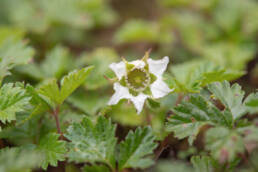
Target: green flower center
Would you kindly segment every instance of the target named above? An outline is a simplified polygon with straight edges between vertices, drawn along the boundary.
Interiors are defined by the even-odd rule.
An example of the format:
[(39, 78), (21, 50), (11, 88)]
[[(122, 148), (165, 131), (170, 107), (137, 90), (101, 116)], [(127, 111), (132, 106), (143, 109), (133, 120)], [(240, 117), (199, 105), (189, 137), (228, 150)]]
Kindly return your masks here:
[(128, 72), (125, 78), (127, 87), (128, 87), (133, 90), (138, 92), (143, 91), (149, 86), (150, 82), (150, 75), (145, 69), (139, 68), (134, 68)]

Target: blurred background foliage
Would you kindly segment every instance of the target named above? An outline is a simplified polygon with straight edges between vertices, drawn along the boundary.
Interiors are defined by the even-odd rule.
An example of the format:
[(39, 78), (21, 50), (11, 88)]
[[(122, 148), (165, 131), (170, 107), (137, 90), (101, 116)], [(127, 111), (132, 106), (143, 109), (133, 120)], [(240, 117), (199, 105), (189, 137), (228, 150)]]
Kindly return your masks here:
[[(151, 124), (158, 138), (162, 139), (168, 134), (164, 129), (165, 120), (171, 109), (177, 102), (178, 96), (184, 93), (192, 93), (199, 92), (201, 87), (215, 81), (220, 81), (226, 78), (231, 81), (239, 82), (247, 92), (254, 91), (258, 86), (258, 58), (257, 53), (258, 39), (258, 4), (256, 0), (134, 0), (128, 1), (124, 0), (0, 0), (0, 56), (10, 56), (9, 61), (0, 61), (0, 75), (10, 69), (13, 75), (5, 78), (3, 82), (18, 81), (24, 81), (33, 85), (38, 86), (46, 80), (53, 78), (60, 79), (71, 70), (91, 65), (95, 67), (86, 84), (72, 95), (61, 110), (62, 127), (65, 129), (71, 121), (80, 121), (84, 115), (94, 117), (98, 114), (106, 114), (119, 124), (119, 135), (122, 139), (129, 129), (141, 125)], [(149, 101), (145, 106), (145, 110), (138, 116), (133, 106), (125, 101), (121, 102), (112, 109), (105, 105), (112, 94), (112, 85), (104, 76), (111, 78), (115, 76), (108, 67), (110, 63), (120, 61), (122, 56), (129, 60), (141, 58), (148, 49), (152, 49), (151, 57), (156, 59), (166, 56), (170, 56), (170, 63), (165, 78), (169, 85), (176, 88), (176, 94), (172, 94), (157, 102)], [(19, 145), (36, 140), (50, 130), (55, 130), (53, 119), (46, 115), (41, 114), (32, 118), (29, 122), (10, 130), (6, 130), (0, 134), (1, 138), (7, 138), (12, 145)], [(173, 150), (161, 157), (169, 158), (186, 159), (198, 150), (189, 149), (185, 140), (180, 142), (175, 139), (171, 139)], [(157, 172), (168, 171), (176, 166), (164, 162), (157, 166)], [(182, 169), (191, 170), (192, 167), (182, 165)], [(67, 169), (75, 169), (71, 165), (67, 165)], [(213, 76), (213, 80), (207, 79), (209, 75)], [(181, 170), (181, 166), (177, 166), (177, 172)], [(39, 126), (33, 125), (40, 122)], [(2, 68), (7, 65), (8, 69)], [(203, 146), (200, 142), (199, 148)], [(24, 61), (29, 62), (23, 65)], [(52, 122), (43, 122), (48, 120)]]

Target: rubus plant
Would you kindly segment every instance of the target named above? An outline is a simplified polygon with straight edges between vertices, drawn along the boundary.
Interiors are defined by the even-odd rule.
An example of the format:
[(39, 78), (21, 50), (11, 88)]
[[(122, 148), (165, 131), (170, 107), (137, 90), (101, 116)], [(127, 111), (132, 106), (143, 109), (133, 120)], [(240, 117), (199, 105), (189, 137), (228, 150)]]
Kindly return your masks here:
[[(254, 0), (152, 0), (133, 1), (103, 0), (0, 0), (0, 172), (32, 172), (36, 171), (97, 172), (258, 172), (258, 128), (257, 55), (258, 3)], [(141, 56), (150, 46), (154, 50)], [(135, 3), (135, 7), (126, 4)], [(120, 58), (121, 53), (127, 58)]]

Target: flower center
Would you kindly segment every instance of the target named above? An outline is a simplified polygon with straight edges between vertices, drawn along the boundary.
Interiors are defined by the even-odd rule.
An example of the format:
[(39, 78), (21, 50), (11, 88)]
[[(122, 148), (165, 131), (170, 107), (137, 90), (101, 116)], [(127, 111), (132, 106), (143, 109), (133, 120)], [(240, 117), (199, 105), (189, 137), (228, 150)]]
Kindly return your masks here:
[(126, 85), (131, 89), (138, 92), (145, 90), (145, 89), (150, 83), (150, 76), (148, 72), (145, 69), (141, 68), (134, 68), (128, 72), (125, 79), (126, 79)]

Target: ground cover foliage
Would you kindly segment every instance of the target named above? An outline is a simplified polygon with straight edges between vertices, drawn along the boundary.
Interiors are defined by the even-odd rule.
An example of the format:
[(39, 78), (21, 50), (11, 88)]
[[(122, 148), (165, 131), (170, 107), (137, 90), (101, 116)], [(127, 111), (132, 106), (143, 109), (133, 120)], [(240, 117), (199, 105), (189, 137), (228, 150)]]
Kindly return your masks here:
[[(35, 172), (39, 171), (90, 172), (206, 172), (258, 172), (258, 58), (257, 54), (258, 14), (258, 4), (256, 0), (140, 0), (5, 0), (0, 0), (0, 161), (0, 172)], [(122, 61), (147, 60), (146, 53), (152, 60), (160, 60), (167, 55), (169, 62), (162, 79), (171, 91), (166, 97), (154, 99), (152, 95), (148, 97), (142, 109), (137, 113), (134, 102), (122, 100), (112, 106), (108, 105), (109, 100), (114, 92), (113, 85), (117, 81), (116, 74), (109, 68), (110, 64)], [(153, 83), (157, 78), (150, 74), (148, 82)]]

